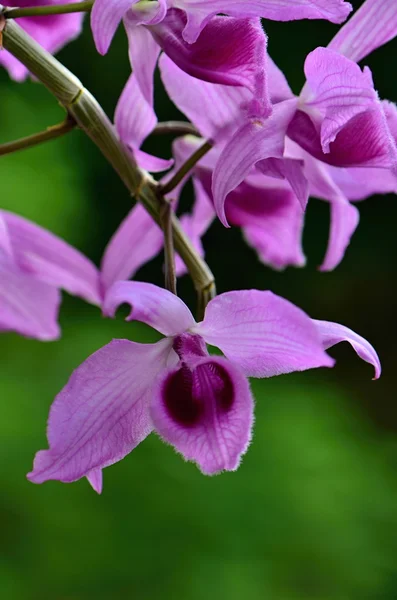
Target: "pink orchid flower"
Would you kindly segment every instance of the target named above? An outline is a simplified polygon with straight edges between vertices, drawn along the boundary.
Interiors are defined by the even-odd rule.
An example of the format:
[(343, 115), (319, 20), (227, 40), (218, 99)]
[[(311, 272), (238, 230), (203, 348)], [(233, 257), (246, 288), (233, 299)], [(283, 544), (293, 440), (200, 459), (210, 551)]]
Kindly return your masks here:
[[(224, 293), (209, 302), (203, 322), (196, 323), (188, 307), (176, 296), (151, 284), (136, 282), (118, 282), (108, 292), (104, 305), (104, 313), (112, 317), (120, 304), (127, 302), (133, 307), (127, 320), (133, 319), (146, 323), (167, 337), (154, 344), (142, 344), (116, 339), (92, 355), (77, 368), (52, 405), (48, 425), (49, 449), (38, 452), (29, 479), (37, 484), (51, 479), (69, 483), (86, 476), (97, 493), (102, 490), (102, 469), (122, 459), (154, 430), (188, 460), (196, 462), (202, 472), (209, 475), (236, 469), (250, 442), (253, 422), (253, 399), (246, 377), (268, 377), (312, 368), (333, 366), (334, 361), (324, 350), (342, 341), (348, 341), (360, 357), (375, 366), (375, 378), (380, 376), (380, 363), (375, 351), (369, 343), (352, 331), (338, 324), (313, 320), (293, 304), (267, 291), (249, 290)], [(219, 347), (225, 356), (210, 356), (205, 343)]]
[(0, 209), (0, 331), (15, 331), (25, 336), (43, 340), (53, 340), (58, 338), (60, 333), (57, 321), (60, 302), (60, 288), (93, 304), (100, 305), (101, 301), (99, 286), (99, 276), (96, 267), (82, 254), (65, 242), (51, 233), (21, 217)]
[[(217, 84), (246, 87), (255, 96), (261, 96), (261, 117), (270, 114), (270, 106), (267, 98), (265, 69), (266, 55), (266, 37), (261, 27), (258, 17), (284, 21), (307, 18), (312, 19), (323, 18), (339, 23), (345, 19), (351, 10), (351, 5), (343, 0), (293, 0), (286, 5), (282, 0), (225, 1), (221, 0), (161, 0), (157, 1), (137, 0), (96, 0), (92, 11), (91, 22), (94, 39), (98, 50), (102, 54), (106, 53), (117, 28), (122, 19), (129, 39), (129, 57), (133, 71), (121, 95), (116, 112), (116, 124), (121, 139), (134, 150), (138, 150), (142, 142), (152, 130), (157, 121), (153, 105), (153, 76), (161, 49), (184, 71), (193, 77)], [(150, 163), (155, 168), (147, 170), (157, 170), (156, 163), (151, 156)], [(228, 16), (216, 16), (221, 13)]]
[[(18, 18), (18, 24), (44, 48), (48, 51), (53, 54), (57, 52), (70, 41), (78, 37), (82, 30), (82, 26), (84, 17), (84, 13), (80, 12), (75, 13), (33, 17), (24, 17)], [(17, 81), (23, 81), (27, 77), (29, 72), (26, 67), (7, 51), (4, 50), (0, 52), (0, 62), (8, 71), (11, 77)], [(20, 7), (29, 7), (62, 4), (74, 2), (77, 0), (19, 0), (17, 4)]]
[[(300, 97), (294, 96), (283, 74), (268, 56), (267, 61), (267, 87), (273, 107), (272, 116), (265, 118), (252, 112), (256, 105), (250, 102), (251, 116), (246, 112), (250, 96), (248, 90), (216, 86), (190, 78), (165, 56), (160, 59), (161, 76), (170, 98), (206, 138), (214, 140), (220, 152), (214, 155), (211, 197), (220, 221), (228, 227), (227, 205), (231, 202), (232, 192), (254, 173), (286, 180), (303, 209), (310, 195), (331, 203), (331, 224), (328, 249), (321, 270), (332, 270), (341, 261), (359, 220), (358, 210), (349, 202), (363, 199), (375, 193), (397, 192), (396, 168), (397, 110), (393, 104), (379, 101), (367, 69), (363, 73), (355, 62), (397, 35), (397, 4), (392, 0), (367, 0), (360, 9), (338, 33), (327, 48), (319, 48), (309, 55), (305, 67), (307, 82)], [(263, 188), (269, 189), (268, 180), (263, 179)]]

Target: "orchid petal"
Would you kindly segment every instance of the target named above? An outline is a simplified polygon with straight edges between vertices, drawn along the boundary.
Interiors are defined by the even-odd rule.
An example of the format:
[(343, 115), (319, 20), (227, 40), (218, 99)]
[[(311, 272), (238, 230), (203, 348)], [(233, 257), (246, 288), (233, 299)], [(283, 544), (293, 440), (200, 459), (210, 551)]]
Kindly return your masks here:
[(233, 471), (238, 468), (242, 456), (246, 451), (250, 442), (253, 419), (253, 400), (247, 380), (237, 367), (225, 359), (217, 357), (209, 357), (198, 362), (190, 370), (185, 364), (167, 372), (156, 387), (151, 408), (151, 414), (156, 431), (164, 440), (172, 445), (185, 459), (195, 461), (203, 473), (209, 475), (215, 474), (224, 470)]
[(331, 220), (329, 238), (327, 251), (323, 262), (320, 268), (321, 271), (330, 271), (336, 268), (340, 263), (345, 255), (346, 249), (358, 225), (360, 217), (358, 209), (347, 201), (335, 201), (331, 202)]
[(277, 269), (282, 269), (289, 265), (301, 267), (306, 263), (302, 248), (302, 234), (304, 222), (304, 214), (294, 195), (287, 185), (264, 176), (256, 185), (244, 182), (229, 194), (226, 214), (229, 222), (233, 225), (240, 226), (248, 244), (256, 250), (261, 261), (265, 264)]
[(135, 73), (132, 73), (127, 82), (117, 103), (114, 120), (117, 132), (124, 144), (131, 148), (134, 155), (148, 135), (152, 132), (157, 122), (157, 118), (152, 105), (146, 101), (138, 84)]
[[(220, 84), (245, 87), (257, 95), (258, 101), (263, 104), (263, 111), (268, 112), (270, 108), (264, 75), (264, 67), (266, 56), (266, 46), (267, 40), (259, 20), (242, 20), (225, 17), (214, 17), (202, 32), (196, 42), (192, 44), (185, 42), (182, 37), (182, 32), (186, 24), (186, 16), (181, 10), (170, 9), (162, 22), (149, 28), (153, 37), (171, 59), (183, 70), (190, 75), (208, 82)], [(213, 47), (215, 51), (209, 51)]]
[(103, 486), (103, 478), (102, 469), (94, 469), (88, 474), (87, 475), (87, 479), (90, 484), (94, 490), (95, 491), (99, 494), (103, 493), (102, 492)]
[(375, 50), (392, 39), (397, 36), (397, 3), (393, 0), (366, 0), (344, 26), (337, 33), (328, 46), (329, 48), (338, 52), (356, 62), (358, 62)]
[(98, 51), (102, 55), (106, 54), (115, 33), (122, 19), (130, 7), (139, 2), (141, 0), (95, 0), (91, 13), (91, 26), (95, 44)]
[(340, 324), (326, 321), (313, 320), (314, 323), (322, 339), (324, 350), (328, 349), (336, 344), (344, 341), (349, 342), (359, 357), (366, 362), (374, 366), (375, 371), (375, 375), (374, 379), (379, 379), (381, 372), (381, 366), (379, 358), (375, 350), (369, 342), (359, 335), (350, 329)]
[(116, 281), (127, 280), (134, 275), (139, 268), (158, 254), (163, 244), (163, 235), (160, 228), (149, 215), (142, 205), (138, 204), (129, 212), (111, 239), (103, 255), (101, 267), (101, 282), (104, 295)]
[(322, 271), (331, 271), (341, 262), (343, 258), (352, 236), (358, 225), (359, 219), (359, 213), (355, 206), (350, 204), (335, 180), (334, 181), (333, 174), (342, 169), (337, 169), (319, 161), (298, 148), (299, 156), (303, 158), (305, 163), (305, 172), (310, 184), (310, 192), (313, 197), (330, 202), (331, 206), (331, 221), (328, 245), (326, 255), (320, 269)]
[(276, 105), (271, 116), (265, 120), (257, 119), (252, 119), (240, 128), (224, 147), (214, 170), (212, 189), (214, 204), (218, 217), (224, 225), (228, 226), (225, 211), (225, 202), (227, 195), (241, 183), (249, 173), (256, 163), (267, 158), (283, 156), (286, 130), (295, 112), (297, 100), (293, 99)]
[(57, 319), (61, 297), (59, 291), (53, 287), (18, 269), (16, 265), (9, 263), (0, 256), (0, 331), (15, 331), (24, 336), (46, 341), (58, 339), (60, 335)]
[(309, 199), (309, 184), (305, 175), (304, 174), (304, 165), (303, 161), (287, 158), (270, 158), (258, 162), (255, 167), (264, 174), (273, 177), (284, 179), (288, 181), (293, 192), (301, 205), (302, 209), (305, 210)]
[(65, 289), (70, 294), (80, 296), (92, 304), (100, 304), (99, 281), (99, 274), (94, 264), (78, 251), (61, 239), (37, 225), (15, 214), (2, 210), (1, 213), (7, 226), (16, 262), (23, 271), (48, 284)]
[(14, 254), (12, 248), (11, 241), (9, 233), (6, 222), (3, 215), (0, 210), (0, 260), (2, 255), (11, 261), (14, 261)]
[(238, 127), (244, 117), (242, 106), (252, 100), (252, 94), (245, 88), (208, 83), (192, 77), (179, 68), (167, 55), (162, 54), (159, 63), (162, 80), (168, 95), (177, 107), (195, 126), (204, 137), (218, 141), (232, 134)]
[(245, 290), (224, 293), (210, 301), (206, 309), (204, 320), (191, 330), (202, 336), (208, 344), (219, 347), (228, 359), (239, 365), (247, 376), (266, 377), (318, 367), (331, 367), (335, 363), (323, 350), (318, 333), (310, 318), (301, 310), (286, 300), (267, 291)]
[(127, 17), (124, 22), (128, 38), (129, 46), (129, 57), (132, 68), (143, 96), (149, 106), (153, 107), (153, 97), (154, 91), (153, 76), (157, 63), (160, 52), (160, 48), (145, 27), (131, 27)]
[(295, 114), (287, 130), (287, 135), (309, 153), (316, 158), (328, 164), (340, 167), (355, 167), (396, 169), (397, 153), (396, 144), (392, 137), (388, 127), (383, 108), (381, 103), (376, 103), (373, 108), (357, 115), (346, 124), (329, 147), (329, 153), (324, 153), (320, 143), (320, 135), (315, 125), (307, 114), (299, 110)]
[(51, 407), (47, 430), (49, 449), (38, 452), (35, 457), (33, 471), (27, 475), (31, 482), (38, 483), (53, 479), (70, 483), (87, 475), (92, 486), (99, 487), (98, 470), (119, 461), (134, 449), (153, 430), (149, 410), (153, 381), (166, 366), (171, 349), (169, 339), (147, 345), (134, 343), (127, 340), (114, 340), (93, 354), (76, 369), (64, 389), (59, 393)]
[(321, 125), (321, 140), (323, 151), (328, 154), (330, 145), (344, 126), (356, 116), (374, 107), (378, 101), (377, 95), (374, 89), (371, 73), (368, 68), (364, 68), (363, 73), (357, 64), (334, 51), (324, 48), (318, 48), (307, 56), (304, 69), (307, 81), (303, 95), (306, 107), (320, 111), (323, 117)]
[(127, 282), (121, 281), (114, 284), (106, 295), (103, 307), (103, 311), (106, 316), (113, 317), (120, 304), (127, 303), (131, 305), (131, 312), (126, 321), (135, 320), (143, 322), (167, 336), (173, 336), (182, 333), (195, 325), (195, 321), (189, 309), (181, 299), (167, 290), (163, 289), (152, 284), (140, 282)]
[(135, 149), (133, 153), (135, 159), (139, 167), (151, 173), (157, 173), (165, 171), (169, 169), (175, 165), (173, 159), (165, 159), (152, 155), (140, 150)]
[(258, 17), (278, 21), (288, 21), (300, 19), (326, 19), (335, 23), (340, 23), (344, 21), (352, 9), (351, 5), (343, 0), (261, 0), (173, 0), (172, 5), (186, 11), (189, 20), (183, 33), (185, 40), (191, 43), (195, 41), (200, 33), (214, 15), (221, 13), (239, 18)]

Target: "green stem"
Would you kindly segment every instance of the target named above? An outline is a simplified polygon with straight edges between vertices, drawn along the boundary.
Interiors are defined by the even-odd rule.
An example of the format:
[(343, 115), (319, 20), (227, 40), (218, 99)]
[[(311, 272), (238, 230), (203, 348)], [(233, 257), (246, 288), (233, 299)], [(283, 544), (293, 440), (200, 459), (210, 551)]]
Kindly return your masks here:
[(174, 294), (177, 295), (177, 289), (176, 284), (177, 282), (175, 266), (175, 256), (172, 232), (172, 208), (171, 203), (166, 201), (163, 205), (162, 214), (162, 225), (164, 237), (165, 281), (165, 287)]
[(174, 175), (166, 184), (161, 187), (161, 191), (164, 196), (169, 193), (177, 187), (178, 185), (184, 178), (194, 167), (204, 155), (210, 151), (214, 144), (210, 141), (206, 141), (192, 154)]
[(5, 143), (0, 145), (0, 156), (12, 153), (24, 149), (30, 148), (47, 141), (55, 139), (64, 135), (76, 127), (76, 122), (68, 116), (62, 123), (48, 127), (45, 131), (28, 136), (11, 142)]
[(92, 8), (93, 4), (93, 0), (87, 0), (87, 1), (64, 4), (51, 5), (16, 8), (6, 8), (3, 10), (3, 14), (6, 19), (13, 19), (22, 17), (41, 16), (65, 14), (76, 12), (89, 12)]
[(194, 135), (200, 137), (199, 131), (191, 123), (182, 121), (167, 121), (163, 122), (159, 122), (153, 130), (152, 134), (159, 135), (171, 134), (182, 135)]
[[(120, 141), (113, 126), (97, 101), (75, 76), (56, 59), (36, 42), (13, 20), (8, 20), (3, 31), (3, 46), (27, 67), (49, 90), (65, 108), (79, 126), (93, 141), (116, 171), (131, 194), (141, 202), (157, 224), (162, 227), (161, 212), (164, 200), (159, 192), (159, 186), (150, 174), (138, 168), (132, 156)], [(206, 262), (199, 256), (181, 227), (179, 221), (173, 213), (171, 217), (173, 237), (176, 250), (185, 263), (197, 290), (201, 309), (215, 293), (214, 277)]]

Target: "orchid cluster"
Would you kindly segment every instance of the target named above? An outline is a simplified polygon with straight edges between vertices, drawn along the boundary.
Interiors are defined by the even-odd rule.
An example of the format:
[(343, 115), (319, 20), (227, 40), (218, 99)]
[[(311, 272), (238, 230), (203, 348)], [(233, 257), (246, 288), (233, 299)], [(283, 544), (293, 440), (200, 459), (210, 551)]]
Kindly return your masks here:
[[(269, 291), (254, 290), (230, 291), (216, 296), (211, 273), (204, 260), (203, 235), (217, 217), (225, 227), (238, 226), (263, 263), (275, 269), (306, 264), (301, 241), (308, 197), (329, 202), (331, 218), (328, 246), (321, 270), (333, 270), (341, 262), (360, 219), (355, 203), (374, 194), (397, 192), (397, 108), (392, 102), (379, 99), (369, 68), (357, 63), (397, 35), (397, 0), (366, 0), (351, 17), (352, 6), (344, 0), (104, 0), (72, 3), (61, 0), (22, 0), (18, 9), (2, 7), (0, 23), (3, 47), (0, 62), (17, 82), (31, 75), (42, 81), (66, 108), (68, 128), (71, 123), (89, 133), (138, 200), (107, 245), (99, 268), (69, 244), (20, 216), (0, 209), (0, 329), (44, 341), (59, 339), (58, 316), (62, 289), (99, 307), (105, 317), (114, 317), (118, 307), (126, 302), (132, 308), (127, 320), (143, 321), (165, 337), (152, 345), (116, 339), (87, 358), (75, 371), (51, 407), (48, 425), (49, 449), (38, 452), (29, 479), (38, 484), (50, 479), (69, 483), (85, 477), (99, 494), (102, 489), (102, 469), (122, 459), (153, 431), (206, 474), (236, 470), (252, 438), (254, 403), (248, 379), (334, 365), (326, 349), (347, 340), (360, 358), (374, 366), (376, 379), (381, 371), (377, 353), (365, 339), (343, 325), (312, 319), (296, 306)], [(88, 107), (95, 102), (83, 87), (66, 101), (63, 88), (77, 81), (51, 54), (80, 34), (85, 11), (91, 11), (91, 29), (98, 53), (105, 54), (121, 21), (126, 31), (132, 72), (121, 93), (112, 125), (101, 112), (94, 128), (90, 128)], [(350, 17), (327, 46), (313, 49), (304, 62), (306, 83), (297, 97), (267, 51), (266, 20), (326, 19), (339, 25)], [(171, 101), (188, 120), (158, 124), (154, 103), (154, 74), (157, 68)], [(164, 248), (166, 290), (149, 283), (130, 280), (141, 267)], [(198, 321), (176, 293), (175, 279), (189, 270), (202, 300)], [(176, 134), (169, 160), (146, 153), (141, 147), (148, 136), (161, 128)], [(176, 219), (179, 198), (187, 180), (192, 179), (195, 198), (192, 212)], [(207, 345), (218, 347), (223, 355), (209, 355)], [(85, 119), (79, 116), (80, 101), (85, 103)], [(166, 172), (158, 181), (150, 174)], [(27, 137), (26, 146), (36, 142)]]

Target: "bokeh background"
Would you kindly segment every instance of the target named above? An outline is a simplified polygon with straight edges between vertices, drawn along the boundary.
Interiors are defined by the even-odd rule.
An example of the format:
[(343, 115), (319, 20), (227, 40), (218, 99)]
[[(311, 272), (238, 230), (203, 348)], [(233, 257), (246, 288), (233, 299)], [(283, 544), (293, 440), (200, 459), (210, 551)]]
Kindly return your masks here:
[[(6, 600), (158, 600), (215, 598), (219, 600), (393, 600), (397, 599), (397, 413), (395, 397), (396, 345), (396, 201), (392, 196), (372, 198), (360, 204), (361, 222), (341, 266), (334, 273), (319, 273), (317, 267), (325, 251), (329, 218), (329, 205), (313, 199), (309, 204), (304, 239), (308, 267), (276, 273), (260, 264), (237, 230), (226, 230), (216, 223), (204, 239), (208, 260), (216, 276), (219, 291), (251, 287), (270, 289), (296, 303), (315, 318), (339, 321), (362, 333), (377, 347), (385, 370), (380, 382), (371, 382), (372, 372), (345, 343), (330, 352), (337, 358), (336, 368), (251, 382), (257, 400), (255, 436), (239, 471), (207, 479), (152, 435), (123, 461), (104, 471), (104, 495), (97, 497), (85, 480), (69, 485), (52, 482), (37, 487), (25, 479), (36, 450), (46, 447), (45, 426), (49, 405), (76, 366), (98, 348), (117, 336), (142, 341), (157, 340), (157, 334), (141, 325), (102, 319), (98, 310), (64, 294), (61, 316), (63, 338), (57, 343), (41, 343), (9, 334), (0, 336), (0, 596)], [(0, 206), (30, 218), (65, 238), (98, 263), (107, 241), (131, 206), (129, 195), (93, 144), (78, 131), (46, 145), (0, 158)], [(111, 117), (129, 71), (124, 32), (120, 31), (107, 57), (97, 55), (86, 20), (84, 34), (58, 55), (97, 97)], [(41, 130), (62, 119), (62, 110), (41, 85), (31, 80), (19, 86), (0, 71), (0, 143)], [(303, 82), (303, 64), (306, 53), (330, 40), (337, 27), (324, 22), (266, 23), (271, 55), (285, 71), (296, 93)], [(379, 96), (397, 101), (397, 38), (364, 61), (372, 67)], [(162, 284), (162, 257), (143, 268), (136, 278)], [(157, 108), (160, 120), (179, 117), (157, 83)], [(155, 138), (146, 149), (169, 157), (171, 138)], [(186, 277), (179, 284), (180, 293), (191, 306), (195, 301), (191, 284)], [(182, 205), (187, 210), (193, 200), (188, 186)]]

